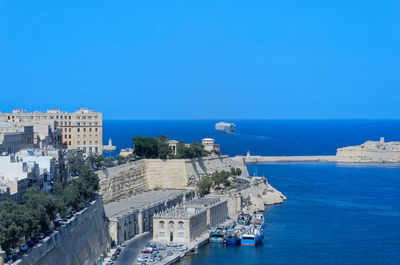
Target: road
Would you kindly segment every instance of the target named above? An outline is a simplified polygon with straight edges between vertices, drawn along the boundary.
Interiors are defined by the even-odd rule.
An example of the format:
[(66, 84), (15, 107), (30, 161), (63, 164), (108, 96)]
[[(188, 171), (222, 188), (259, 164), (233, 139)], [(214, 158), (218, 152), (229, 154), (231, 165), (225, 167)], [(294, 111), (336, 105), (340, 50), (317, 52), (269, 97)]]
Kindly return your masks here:
[(127, 242), (127, 246), (122, 250), (117, 261), (114, 265), (132, 265), (136, 264), (137, 257), (141, 252), (141, 251), (144, 247), (152, 238), (152, 233), (148, 232), (146, 232), (146, 233)]

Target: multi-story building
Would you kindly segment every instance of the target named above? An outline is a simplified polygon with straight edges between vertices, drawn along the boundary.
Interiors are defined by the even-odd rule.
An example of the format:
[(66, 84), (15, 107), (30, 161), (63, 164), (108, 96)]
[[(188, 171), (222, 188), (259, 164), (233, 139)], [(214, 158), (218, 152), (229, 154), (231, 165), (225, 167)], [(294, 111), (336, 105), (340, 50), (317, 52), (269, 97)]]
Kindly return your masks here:
[(166, 242), (187, 243), (194, 239), (195, 239), (207, 232), (207, 230), (216, 227), (225, 221), (228, 215), (228, 211), (227, 200), (218, 198), (200, 198), (191, 201), (179, 207), (176, 207), (170, 210), (164, 211), (153, 216), (153, 225), (154, 229), (153, 234), (153, 240), (158, 241)]
[(32, 126), (18, 126), (5, 122), (0, 122), (0, 153), (14, 153), (24, 148), (30, 148), (34, 147), (34, 135)]
[(87, 153), (97, 153), (101, 154), (103, 150), (103, 146), (102, 142), (103, 132), (102, 113), (84, 108), (81, 108), (72, 113), (65, 112), (58, 109), (49, 110), (45, 113), (36, 111), (28, 113), (20, 109), (14, 109), (12, 113), (0, 113), (0, 121), (5, 121), (11, 123), (23, 122), (42, 123), (47, 123), (50, 121), (56, 121), (56, 127), (61, 130), (62, 142), (66, 148), (81, 150)]
[(40, 174), (40, 170), (37, 164), (29, 163), (24, 162), (16, 159), (14, 155), (9, 155), (5, 156), (0, 156), (0, 186), (4, 186), (8, 187), (8, 191), (11, 199), (20, 204), (23, 200), (23, 197), (26, 191), (30, 187), (37, 187), (41, 189), (43, 188), (44, 180), (43, 175)]

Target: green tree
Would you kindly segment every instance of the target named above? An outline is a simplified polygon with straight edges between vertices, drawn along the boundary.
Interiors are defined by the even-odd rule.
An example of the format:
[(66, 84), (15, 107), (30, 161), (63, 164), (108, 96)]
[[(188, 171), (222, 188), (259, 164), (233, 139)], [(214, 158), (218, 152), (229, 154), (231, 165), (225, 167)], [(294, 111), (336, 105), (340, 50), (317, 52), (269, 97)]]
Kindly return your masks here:
[(106, 167), (110, 167), (114, 166), (114, 157), (111, 156), (106, 158), (105, 157), (104, 162)]
[(83, 151), (78, 151), (74, 152), (71, 152), (67, 153), (67, 160), (69, 167), (70, 171), (73, 175), (77, 175), (78, 174), (80, 169), (85, 165), (85, 161), (83, 155)]
[(118, 162), (120, 164), (124, 162), (126, 162), (126, 161), (128, 158), (124, 156), (118, 155), (117, 154), (116, 159)]
[(165, 159), (169, 158), (172, 154), (172, 150), (168, 143), (169, 139), (169, 138), (163, 135), (161, 135), (157, 137), (158, 143), (158, 154), (159, 158), (164, 159)]
[(136, 155), (142, 158), (158, 158), (159, 156), (158, 149), (159, 151), (159, 142), (156, 138), (148, 137), (138, 136), (133, 138), (134, 151)]
[(211, 188), (213, 184), (213, 182), (210, 176), (204, 176), (197, 184), (198, 191), (201, 197), (209, 193)]

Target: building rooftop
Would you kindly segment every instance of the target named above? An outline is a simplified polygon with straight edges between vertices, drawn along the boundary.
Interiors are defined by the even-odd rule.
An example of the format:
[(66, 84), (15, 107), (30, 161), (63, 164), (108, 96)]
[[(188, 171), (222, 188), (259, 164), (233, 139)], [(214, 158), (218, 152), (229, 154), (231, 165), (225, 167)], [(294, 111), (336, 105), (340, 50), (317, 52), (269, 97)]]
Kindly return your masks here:
[(126, 212), (134, 210), (139, 210), (147, 207), (156, 203), (165, 202), (168, 198), (172, 198), (179, 195), (185, 194), (193, 191), (183, 190), (161, 190), (157, 191), (151, 191), (140, 194), (135, 195), (116, 201), (105, 204), (104, 206), (107, 217), (114, 217), (125, 214)]
[(168, 211), (162, 212), (154, 216), (156, 218), (160, 218), (179, 219), (186, 219), (205, 211), (205, 208), (189, 207), (186, 205), (185, 206), (181, 206)]
[(179, 218), (179, 219), (186, 218), (190, 218), (190, 217), (199, 213), (205, 210), (207, 207), (220, 201), (220, 199), (218, 198), (201, 198), (190, 201), (184, 205), (173, 209), (168, 211), (163, 212), (157, 215), (156, 216), (156, 217), (161, 218), (172, 218), (170, 219)]
[(200, 198), (198, 199), (193, 200), (189, 201), (186, 205), (188, 206), (199, 207), (206, 207), (215, 203), (221, 200), (218, 198)]

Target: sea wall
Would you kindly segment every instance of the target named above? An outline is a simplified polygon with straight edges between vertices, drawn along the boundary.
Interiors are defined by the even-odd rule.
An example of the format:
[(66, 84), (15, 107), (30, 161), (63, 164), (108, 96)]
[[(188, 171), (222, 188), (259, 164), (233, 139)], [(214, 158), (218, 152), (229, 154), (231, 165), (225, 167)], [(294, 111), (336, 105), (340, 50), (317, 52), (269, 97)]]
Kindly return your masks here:
[(223, 156), (209, 156), (207, 157), (192, 159), (173, 159), (169, 160), (153, 159), (144, 159), (137, 161), (102, 170), (96, 171), (100, 179), (100, 192), (103, 196), (104, 200), (108, 201), (126, 197), (132, 195), (148, 190), (159, 188), (164, 189), (194, 189), (196, 182), (206, 175), (211, 174), (216, 171), (227, 170), (233, 167), (242, 169), (242, 176), (248, 176), (248, 172), (243, 158)]
[(101, 196), (98, 196), (95, 201), (82, 211), (77, 213), (73, 218), (51, 235), (43, 240), (41, 244), (33, 248), (29, 253), (25, 255), (23, 259), (12, 264), (25, 265), (29, 265), (33, 264), (42, 265), (52, 265), (56, 264), (71, 265), (90, 265), (98, 263), (98, 258), (103, 254), (110, 245), (111, 241), (108, 230), (108, 222), (105, 214)]

